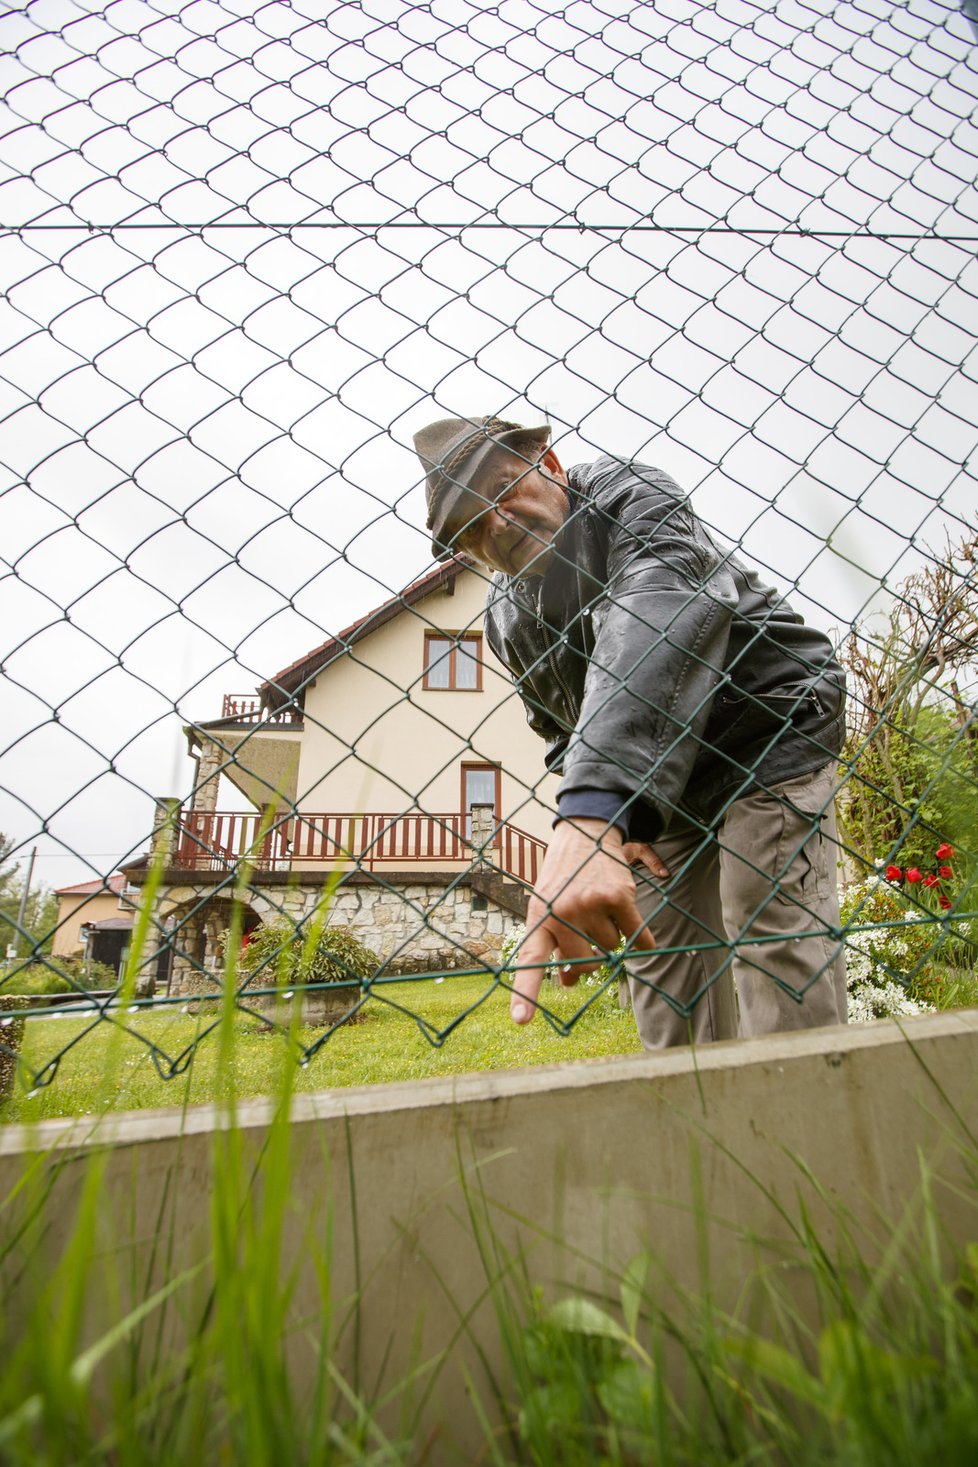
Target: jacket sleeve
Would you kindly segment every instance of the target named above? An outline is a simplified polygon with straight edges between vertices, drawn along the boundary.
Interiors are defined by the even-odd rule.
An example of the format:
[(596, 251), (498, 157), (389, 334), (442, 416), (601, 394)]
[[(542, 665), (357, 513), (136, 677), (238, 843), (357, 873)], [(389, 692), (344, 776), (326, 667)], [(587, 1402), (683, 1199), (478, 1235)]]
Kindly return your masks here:
[(590, 608), (595, 641), (587, 671), (580, 715), (566, 751), (558, 800), (563, 814), (581, 810), (581, 800), (613, 794), (621, 800), (623, 827), (636, 826), (628, 812), (640, 800), (642, 832), (652, 839), (665, 826), (682, 797), (696, 759), (714, 695), (722, 679), (732, 615), (737, 605), (737, 587), (719, 552), (702, 529), (674, 482), (656, 469), (619, 465), (595, 479), (591, 508), (597, 519), (596, 532), (607, 538), (607, 583)]

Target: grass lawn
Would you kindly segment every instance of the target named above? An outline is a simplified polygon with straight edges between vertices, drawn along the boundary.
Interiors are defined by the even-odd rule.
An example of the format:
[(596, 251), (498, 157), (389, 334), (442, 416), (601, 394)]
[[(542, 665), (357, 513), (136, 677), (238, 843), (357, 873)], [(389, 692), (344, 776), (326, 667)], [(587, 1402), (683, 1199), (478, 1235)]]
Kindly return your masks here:
[[(303, 1091), (533, 1065), (636, 1052), (641, 1049), (631, 1012), (619, 1009), (614, 991), (595, 997), (596, 989), (581, 986), (568, 991), (547, 983), (542, 1002), (567, 1023), (589, 998), (596, 999), (564, 1038), (539, 1016), (525, 1029), (516, 1028), (508, 1017), (508, 992), (497, 988), (436, 1048), (410, 1015), (416, 1012), (439, 1033), (486, 994), (491, 985), (485, 977), (445, 977), (442, 981), (406, 982), (381, 986), (365, 1007), (363, 1021), (339, 1028), (298, 1074), (296, 1088)], [(163, 1074), (216, 1019), (216, 1006), (207, 1005), (197, 1016), (174, 1009), (119, 1014), (117, 1023), (92, 1023), (91, 1018), (35, 1019), (27, 1021), (20, 1053), (32, 1072), (40, 1072), (58, 1053), (64, 1053), (53, 1081), (29, 1097), (22, 1079), (0, 1111), (2, 1122), (36, 1120), (116, 1109), (138, 1109), (215, 1100), (230, 1087), (218, 1077), (219, 1033), (205, 1034), (187, 1071), (167, 1080), (160, 1075), (147, 1041), (156, 1047)], [(248, 1014), (235, 1016), (235, 1038), (230, 1069), (235, 1093), (242, 1097), (275, 1093), (284, 1062), (294, 1063), (285, 1039)], [(304, 1048), (315, 1044), (324, 1030), (302, 1027), (297, 1038)]]

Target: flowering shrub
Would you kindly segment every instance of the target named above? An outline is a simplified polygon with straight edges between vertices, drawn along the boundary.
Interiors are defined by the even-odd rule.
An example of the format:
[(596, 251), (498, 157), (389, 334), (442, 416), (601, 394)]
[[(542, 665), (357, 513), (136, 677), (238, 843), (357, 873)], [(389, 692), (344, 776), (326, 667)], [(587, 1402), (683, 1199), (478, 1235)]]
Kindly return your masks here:
[(941, 909), (948, 912), (953, 906), (953, 901), (947, 890), (942, 888), (941, 884), (952, 880), (954, 876), (954, 869), (948, 862), (954, 855), (954, 849), (950, 844), (942, 843), (936, 849), (934, 853), (935, 866), (925, 874), (915, 865), (903, 869), (897, 864), (889, 864), (886, 868), (886, 881), (897, 886), (901, 881), (913, 886), (919, 884), (925, 889), (934, 893)]
[(846, 939), (851, 1021), (860, 1022), (893, 1014), (906, 1015), (933, 1010), (951, 968), (974, 966), (975, 923), (945, 916), (956, 906), (950, 883), (954, 882), (954, 847), (942, 841), (934, 851), (927, 869), (890, 863), (883, 871), (844, 891), (842, 906), (843, 928), (852, 930)]
[(888, 1017), (907, 1017), (936, 1011), (934, 1005), (921, 999), (914, 999), (899, 983), (892, 981), (883, 983), (859, 982), (850, 964), (848, 992), (848, 1023), (866, 1023)]

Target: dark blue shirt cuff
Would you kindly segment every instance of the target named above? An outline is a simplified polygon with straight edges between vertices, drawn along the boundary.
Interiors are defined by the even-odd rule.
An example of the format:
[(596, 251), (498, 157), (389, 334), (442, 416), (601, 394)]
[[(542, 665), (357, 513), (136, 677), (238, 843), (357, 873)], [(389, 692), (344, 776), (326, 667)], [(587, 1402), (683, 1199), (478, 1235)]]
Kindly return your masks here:
[(555, 826), (560, 820), (577, 818), (596, 819), (617, 827), (626, 841), (629, 837), (629, 808), (623, 805), (621, 796), (613, 792), (593, 790), (577, 790), (558, 797), (558, 814), (554, 822)]

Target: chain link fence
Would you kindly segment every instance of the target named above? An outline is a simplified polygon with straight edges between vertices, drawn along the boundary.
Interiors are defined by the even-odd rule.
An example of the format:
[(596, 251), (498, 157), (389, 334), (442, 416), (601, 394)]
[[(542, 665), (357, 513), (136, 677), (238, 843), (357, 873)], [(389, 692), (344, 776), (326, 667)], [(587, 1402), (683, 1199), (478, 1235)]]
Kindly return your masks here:
[[(434, 1045), (496, 990), (517, 984), (527, 899), (540, 880), (559, 793), (534, 718), (533, 668), (518, 687), (486, 641), (487, 571), (464, 556), (432, 562), (423, 476), (412, 438), (426, 423), (458, 415), (549, 426), (560, 463), (653, 464), (680, 484), (718, 555), (730, 547), (836, 648), (849, 680), (848, 735), (838, 762), (842, 921), (807, 914), (798, 932), (822, 944), (801, 998), (845, 940), (854, 1017), (915, 998), (941, 1001), (974, 970), (978, 735), (975, 432), (978, 16), (970, 3), (30, 3), (8, 4), (2, 16), (0, 553), (3, 559), (4, 730), (0, 733), (2, 998), (8, 1042), (24, 1022), (58, 1037), (20, 1061), (29, 1087), (54, 1079), (64, 1054), (107, 1025), (127, 1032), (151, 1055), (161, 1075), (180, 1074), (217, 1022), (223, 992), (242, 1010), (285, 1029), (284, 998), (303, 1004), (300, 1057), (307, 1062), (343, 1021), (386, 1003), (411, 1015)], [(659, 962), (692, 954), (705, 963), (694, 992), (676, 997), (652, 965), (644, 980), (657, 1005), (691, 1021), (738, 960), (765, 972), (765, 903), (735, 933), (708, 921), (698, 941), (660, 945)], [(606, 963), (570, 1017), (539, 998), (544, 1017), (561, 1032), (615, 992), (626, 949), (593, 944)], [(407, 995), (440, 978), (459, 984), (458, 1013), (432, 1024)], [(174, 1053), (153, 1026), (176, 1007), (216, 1012)], [(637, 793), (627, 747), (601, 753), (629, 778), (636, 809), (655, 790), (655, 766)], [(49, 1017), (47, 988), (68, 997), (74, 1028), (67, 1039)], [(568, 619), (538, 607), (537, 630), (554, 647)], [(674, 806), (706, 842), (718, 821)], [(580, 614), (601, 619), (607, 585), (586, 595)], [(786, 708), (764, 748), (776, 748), (798, 707)]]

